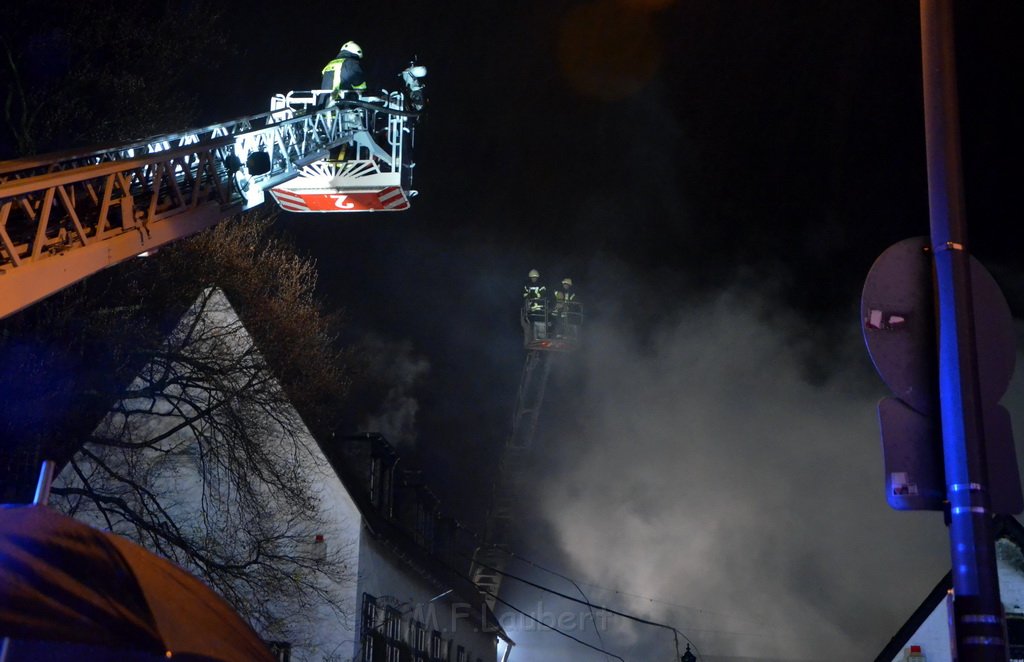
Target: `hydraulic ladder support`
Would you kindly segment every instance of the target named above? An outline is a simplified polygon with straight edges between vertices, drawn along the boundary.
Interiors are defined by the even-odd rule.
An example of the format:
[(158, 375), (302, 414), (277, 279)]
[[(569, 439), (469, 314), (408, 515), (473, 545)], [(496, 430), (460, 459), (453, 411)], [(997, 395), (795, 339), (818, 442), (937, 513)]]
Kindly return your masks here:
[(503, 576), (498, 571), (504, 571), (509, 557), (508, 541), (518, 502), (523, 492), (526, 459), (534, 440), (551, 366), (551, 351), (532, 350), (527, 353), (521, 377), (511, 434), (507, 439), (499, 463), (498, 478), (494, 484), (484, 543), (476, 548), (470, 576), (493, 611)]

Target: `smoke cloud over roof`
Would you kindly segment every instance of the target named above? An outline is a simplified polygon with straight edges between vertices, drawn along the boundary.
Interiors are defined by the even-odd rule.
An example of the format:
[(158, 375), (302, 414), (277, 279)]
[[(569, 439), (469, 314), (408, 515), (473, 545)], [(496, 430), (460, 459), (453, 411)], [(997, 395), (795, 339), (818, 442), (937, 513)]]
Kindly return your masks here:
[[(592, 601), (678, 628), (698, 645), (702, 654), (777, 658), (863, 660), (875, 656), (950, 566), (946, 531), (939, 513), (896, 513), (885, 502), (876, 403), (887, 391), (872, 370), (854, 321), (832, 338), (829, 366), (809, 364), (812, 334), (823, 332), (744, 287), (696, 303), (678, 301), (647, 329), (622, 312), (639, 308), (636, 297), (601, 302), (605, 313), (592, 307), (572, 395), (573, 406), (545, 412), (550, 435), (537, 449), (539, 510), (551, 533), (549, 554), (561, 555)], [(631, 659), (653, 659), (672, 650), (671, 634), (611, 617), (603, 638), (607, 649)], [(510, 634), (528, 649), (542, 637), (546, 654), (557, 635), (538, 630)], [(1019, 421), (1022, 415), (1020, 384), (1004, 400)], [(564, 639), (573, 660), (604, 658)], [(512, 593), (525, 602), (541, 598), (557, 611), (550, 597), (515, 587)], [(596, 644), (592, 626), (582, 638)]]

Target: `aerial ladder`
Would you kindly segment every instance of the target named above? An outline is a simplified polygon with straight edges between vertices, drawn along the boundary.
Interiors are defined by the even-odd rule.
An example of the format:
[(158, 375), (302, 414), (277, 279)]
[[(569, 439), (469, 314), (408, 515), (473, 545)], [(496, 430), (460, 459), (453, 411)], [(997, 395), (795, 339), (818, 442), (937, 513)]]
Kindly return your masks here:
[(482, 541), (475, 549), (470, 570), (471, 579), (483, 595), (490, 609), (494, 609), (510, 554), (509, 543), (519, 504), (525, 492), (527, 460), (535, 439), (553, 355), (575, 351), (580, 345), (583, 316), (581, 305), (575, 301), (562, 301), (554, 303), (547, 299), (525, 301), (520, 317), (526, 353), (517, 396), (511, 431), (504, 444), (498, 466)]
[[(416, 191), (412, 187), (415, 121), (425, 104), (422, 66), (411, 65), (400, 74), (404, 89), (375, 96), (349, 92), (334, 100), (330, 90), (310, 90), (274, 95), (269, 111), (205, 127), (108, 147), (28, 157), (0, 162), (0, 319), (103, 269), (205, 229), (229, 217), (262, 204), (268, 195), (284, 210), (292, 212), (348, 212), (407, 210)], [(332, 151), (341, 151), (345, 157), (332, 159)]]

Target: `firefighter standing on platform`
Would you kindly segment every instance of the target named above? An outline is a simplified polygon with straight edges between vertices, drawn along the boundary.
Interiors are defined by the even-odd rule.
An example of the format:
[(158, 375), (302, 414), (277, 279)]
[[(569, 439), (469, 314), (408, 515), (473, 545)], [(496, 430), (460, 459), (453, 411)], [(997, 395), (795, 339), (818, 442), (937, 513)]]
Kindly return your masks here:
[[(363, 53), (362, 49), (355, 41), (349, 41), (343, 44), (336, 57), (329, 62), (322, 70), (322, 77), (321, 88), (332, 90), (326, 105), (333, 106), (348, 93), (352, 90), (357, 95), (366, 89), (366, 80), (360, 63)], [(330, 150), (328, 161), (342, 161), (346, 160), (348, 144), (343, 144)], [(343, 121), (347, 115), (349, 121), (355, 123), (358, 116), (348, 116), (359, 111), (349, 110), (343, 116)]]
[(556, 323), (556, 333), (561, 336), (569, 333), (574, 327), (575, 320), (570, 317), (579, 311), (571, 278), (566, 277), (561, 281), (562, 289), (555, 292), (555, 298), (554, 315)]
[(360, 62), (363, 55), (362, 49), (355, 41), (347, 41), (341, 48), (338, 54), (323, 68), (321, 88), (332, 90), (331, 99), (335, 103), (347, 90), (364, 91), (367, 87), (365, 77)]
[(534, 339), (547, 337), (547, 329), (545, 317), (548, 297), (546, 288), (540, 280), (540, 273), (535, 269), (531, 269), (528, 274), (528, 280), (523, 289), (524, 311), (524, 317), (528, 319), (533, 330)]

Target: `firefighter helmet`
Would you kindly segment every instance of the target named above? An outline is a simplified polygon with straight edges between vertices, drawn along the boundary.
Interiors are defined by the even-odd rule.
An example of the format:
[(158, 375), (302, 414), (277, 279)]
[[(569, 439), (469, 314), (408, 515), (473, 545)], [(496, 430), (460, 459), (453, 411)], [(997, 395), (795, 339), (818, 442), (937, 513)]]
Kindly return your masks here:
[(562, 285), (565, 287), (571, 287), (573, 284), (572, 279), (567, 277), (562, 280)]
[(540, 276), (539, 272), (535, 269), (531, 269), (528, 274), (529, 279), (538, 279)]
[(357, 58), (362, 58), (363, 54), (363, 50), (355, 41), (349, 41), (343, 44), (340, 50), (350, 53)]

